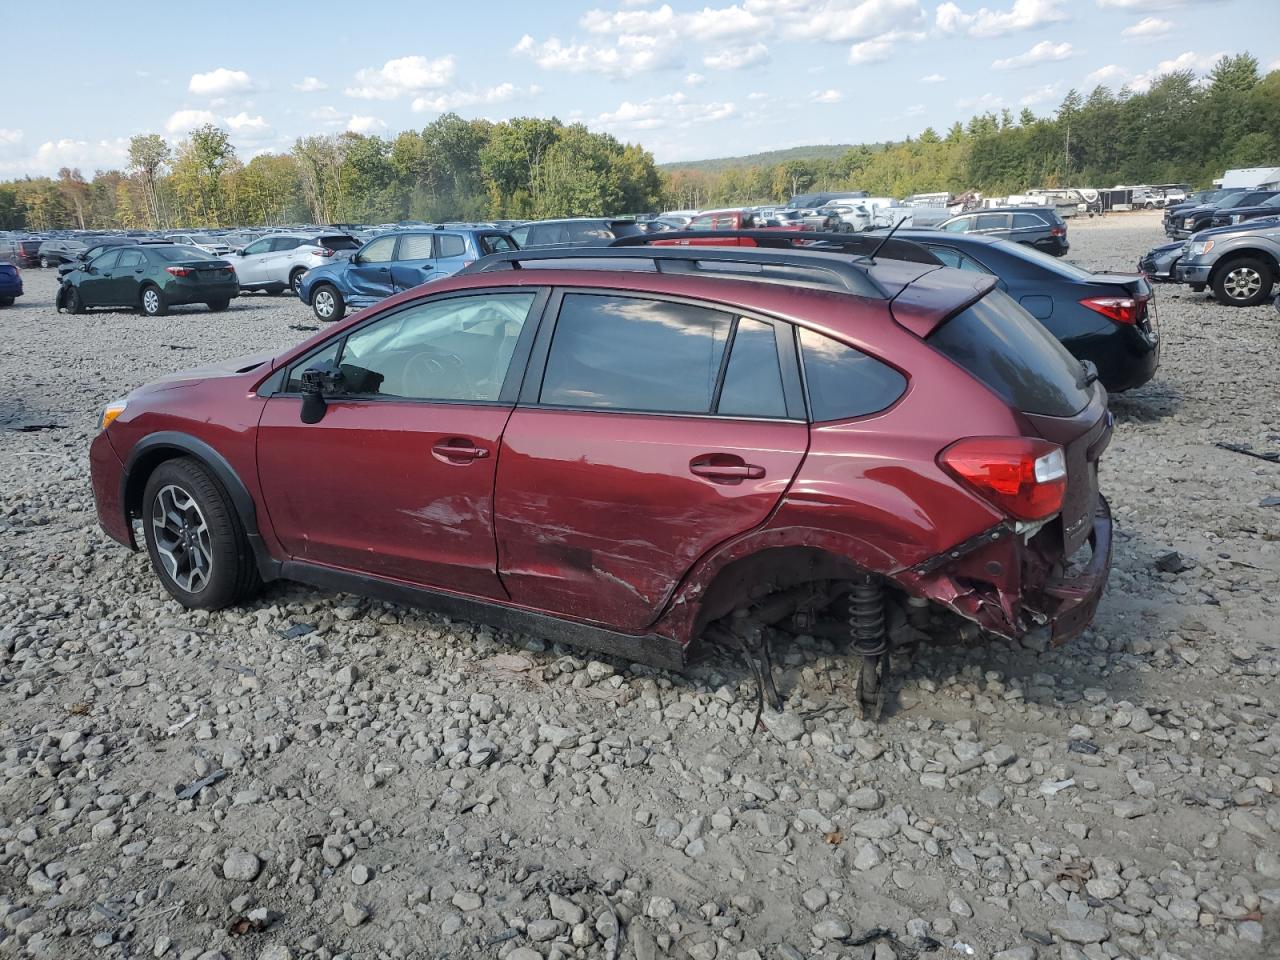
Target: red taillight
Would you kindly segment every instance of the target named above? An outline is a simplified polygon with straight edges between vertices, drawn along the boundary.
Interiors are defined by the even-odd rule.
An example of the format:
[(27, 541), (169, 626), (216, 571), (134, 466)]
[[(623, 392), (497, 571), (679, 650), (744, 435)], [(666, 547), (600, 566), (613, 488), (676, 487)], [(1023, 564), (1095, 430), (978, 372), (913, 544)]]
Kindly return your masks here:
[(1118, 323), (1132, 325), (1138, 323), (1144, 310), (1146, 303), (1146, 298), (1118, 297), (1097, 297), (1081, 300), (1081, 304), (1097, 312)]
[(1066, 231), (1065, 227), (1052, 227), (1050, 233), (1051, 231), (1051, 236), (1058, 237), (1062, 237), (1066, 236)]
[(230, 275), (234, 275), (235, 271), (233, 266), (228, 265), (221, 268), (222, 273)]
[(324, 257), (332, 257), (335, 252), (333, 249), (327, 248), (319, 248), (315, 251), (317, 255)]
[(192, 269), (184, 267), (175, 267), (171, 266), (166, 268), (166, 272), (176, 277), (186, 277), (191, 276), (194, 272)]
[(960, 440), (947, 447), (938, 457), (939, 464), (988, 502), (1017, 519), (1031, 521), (1046, 519), (1061, 511), (1066, 488), (1066, 466), (1063, 448), (1046, 440), (1021, 437), (980, 437)]

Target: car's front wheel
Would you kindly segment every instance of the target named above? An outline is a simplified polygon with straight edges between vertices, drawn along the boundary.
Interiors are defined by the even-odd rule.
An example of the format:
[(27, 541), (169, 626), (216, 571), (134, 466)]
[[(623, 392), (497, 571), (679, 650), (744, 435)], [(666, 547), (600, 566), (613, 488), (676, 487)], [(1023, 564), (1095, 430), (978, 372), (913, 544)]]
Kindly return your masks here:
[(62, 300), (62, 304), (68, 314), (83, 314), (85, 311), (83, 300), (77, 287), (70, 285), (66, 285)]
[(333, 286), (329, 284), (322, 284), (313, 291), (312, 298), (313, 312), (318, 319), (325, 322), (333, 322), (341, 319), (345, 313), (345, 301), (340, 292)]
[(168, 311), (168, 307), (159, 288), (153, 285), (147, 285), (141, 290), (141, 309), (144, 314), (151, 317), (164, 316)]
[(1276, 279), (1270, 266), (1261, 260), (1250, 258), (1242, 258), (1231, 261), (1220, 268), (1213, 280), (1214, 293), (1219, 302), (1233, 306), (1254, 306), (1268, 299)]
[(245, 530), (226, 492), (204, 465), (192, 458), (180, 458), (164, 462), (149, 476), (143, 496), (142, 517), (145, 543), (153, 566), (166, 591), (187, 608), (219, 609), (245, 600), (260, 587), (261, 582)]

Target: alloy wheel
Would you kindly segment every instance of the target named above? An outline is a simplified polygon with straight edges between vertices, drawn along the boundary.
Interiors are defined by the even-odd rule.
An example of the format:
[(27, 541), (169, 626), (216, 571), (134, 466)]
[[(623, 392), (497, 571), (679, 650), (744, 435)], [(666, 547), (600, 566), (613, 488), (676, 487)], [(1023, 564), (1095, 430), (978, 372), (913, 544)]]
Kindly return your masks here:
[(208, 584), (212, 569), (212, 543), (208, 523), (194, 498), (180, 487), (172, 484), (161, 488), (153, 502), (151, 514), (152, 529), (157, 553), (168, 575), (181, 589), (193, 594), (201, 592)]
[(327, 318), (333, 315), (335, 308), (335, 304), (333, 294), (327, 290), (321, 290), (315, 294), (314, 307), (317, 315), (323, 318)]
[(1249, 267), (1237, 267), (1229, 272), (1224, 281), (1223, 287), (1228, 296), (1236, 300), (1244, 300), (1256, 295), (1261, 287), (1262, 279), (1259, 272)]
[(149, 314), (154, 314), (158, 309), (160, 301), (158, 292), (154, 289), (147, 289), (143, 295), (143, 307), (145, 312)]

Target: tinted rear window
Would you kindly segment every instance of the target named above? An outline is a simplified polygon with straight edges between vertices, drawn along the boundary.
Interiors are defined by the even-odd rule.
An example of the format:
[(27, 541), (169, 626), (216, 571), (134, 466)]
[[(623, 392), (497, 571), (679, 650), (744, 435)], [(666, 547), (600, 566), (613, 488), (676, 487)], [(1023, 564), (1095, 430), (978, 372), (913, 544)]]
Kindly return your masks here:
[(1094, 275), (1089, 271), (1061, 258), (1055, 257), (1029, 246), (1001, 240), (997, 242), (1001, 249), (1011, 256), (1034, 263), (1060, 276), (1071, 279), (1089, 281), (1094, 280)]
[(1083, 383), (1083, 367), (1043, 326), (1002, 291), (994, 290), (972, 306), (941, 325), (927, 338), (927, 342), (991, 389), (1014, 408), (1029, 413), (1060, 417), (1074, 416), (1088, 404), (1091, 395)]
[(157, 246), (150, 249), (163, 260), (170, 262), (181, 262), (195, 260), (208, 260), (213, 259), (210, 254), (200, 248), (189, 246)]
[(353, 237), (343, 235), (331, 236), (320, 237), (320, 244), (326, 248), (339, 251), (356, 250), (360, 248), (361, 243)]

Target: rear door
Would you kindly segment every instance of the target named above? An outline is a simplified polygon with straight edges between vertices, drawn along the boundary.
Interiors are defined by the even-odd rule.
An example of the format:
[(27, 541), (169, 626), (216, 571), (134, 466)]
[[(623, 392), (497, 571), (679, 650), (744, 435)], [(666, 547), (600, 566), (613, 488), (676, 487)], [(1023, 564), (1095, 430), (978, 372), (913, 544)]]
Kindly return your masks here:
[(1044, 219), (1034, 213), (1013, 213), (1012, 218), (1009, 239), (1018, 242), (1031, 244), (1037, 241), (1047, 240), (1049, 236), (1050, 226)]
[(808, 436), (792, 338), (786, 325), (738, 315), (709, 305), (628, 294), (570, 290), (554, 296), (547, 315), (557, 317), (541, 329), (519, 403), (505, 431), (498, 469), (495, 520), (501, 578), (514, 602), (626, 631), (639, 632), (654, 621), (688, 569), (711, 548), (764, 522), (790, 483), (807, 449)]
[(435, 237), (435, 262), (436, 276), (443, 277), (450, 276), (458, 272), (475, 259), (469, 252), (465, 236), (455, 233), (438, 233)]
[(372, 303), (390, 296), (394, 291), (391, 268), (398, 237), (392, 233), (373, 240), (352, 257), (346, 271), (346, 278), (350, 299), (362, 303)]
[(974, 217), (974, 224), (967, 232), (976, 233), (1003, 238), (1008, 232), (1010, 224), (1010, 214), (979, 214)]
[(110, 289), (113, 303), (120, 305), (134, 305), (140, 303), (141, 292), (140, 287), (147, 268), (147, 259), (140, 249), (122, 249), (115, 269), (113, 283)]
[(422, 284), (434, 278), (436, 274), (436, 265), (433, 250), (433, 238), (431, 234), (415, 233), (400, 235), (394, 259), (389, 265), (392, 287), (392, 292), (400, 292)]

